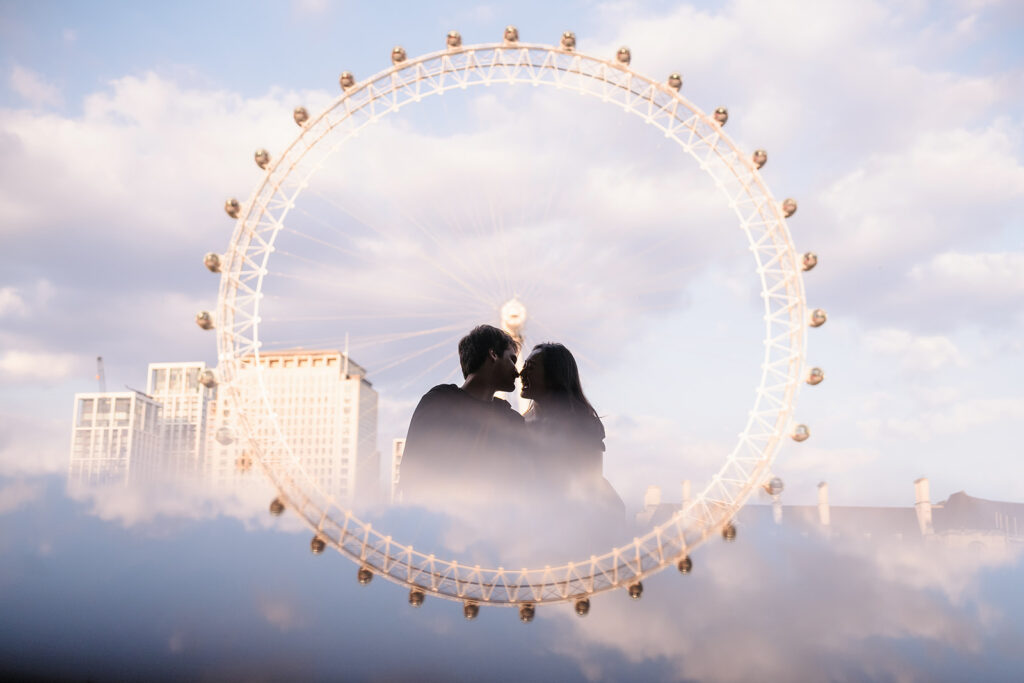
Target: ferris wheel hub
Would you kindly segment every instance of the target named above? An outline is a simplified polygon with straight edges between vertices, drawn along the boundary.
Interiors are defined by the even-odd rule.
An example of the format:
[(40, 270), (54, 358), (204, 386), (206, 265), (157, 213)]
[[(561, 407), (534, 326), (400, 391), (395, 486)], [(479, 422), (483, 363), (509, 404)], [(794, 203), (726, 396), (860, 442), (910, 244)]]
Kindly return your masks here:
[(522, 329), (525, 323), (527, 316), (527, 311), (525, 305), (515, 296), (503, 304), (500, 311), (501, 327), (514, 337), (520, 339), (522, 335)]

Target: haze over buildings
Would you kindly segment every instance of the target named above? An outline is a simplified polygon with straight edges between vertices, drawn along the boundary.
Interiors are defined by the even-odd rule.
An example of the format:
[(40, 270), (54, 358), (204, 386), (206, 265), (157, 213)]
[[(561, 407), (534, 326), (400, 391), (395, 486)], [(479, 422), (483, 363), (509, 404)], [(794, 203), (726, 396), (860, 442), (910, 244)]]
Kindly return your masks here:
[[(138, 391), (76, 393), (69, 480), (76, 483), (125, 482), (144, 477), (197, 479), (228, 488), (239, 485), (254, 462), (247, 439), (237, 422), (237, 411), (227, 391), (218, 390), (213, 372), (202, 362), (165, 362), (149, 364), (146, 395)], [(269, 406), (262, 409), (276, 416), (276, 423), (266, 419), (252, 422), (253, 438), (261, 444), (281, 443), (274, 438), (279, 427), (287, 448), (272, 446), (271, 458), (292, 457), (322, 488), (344, 503), (376, 500), (381, 493), (380, 456), (377, 450), (377, 392), (366, 378), (366, 371), (340, 351), (285, 350), (260, 355), (262, 378)], [(257, 377), (252, 359), (246, 359), (238, 384), (254, 388)]]

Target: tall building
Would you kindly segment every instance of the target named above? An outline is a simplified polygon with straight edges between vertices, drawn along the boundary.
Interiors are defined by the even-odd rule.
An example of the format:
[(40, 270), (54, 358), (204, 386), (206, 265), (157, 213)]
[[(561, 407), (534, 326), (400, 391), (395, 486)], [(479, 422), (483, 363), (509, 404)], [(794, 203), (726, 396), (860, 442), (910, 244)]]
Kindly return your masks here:
[[(377, 413), (378, 395), (366, 377), (366, 371), (340, 351), (287, 350), (260, 354), (259, 362), (263, 372), (263, 384), (273, 413), (291, 452), (301, 466), (322, 488), (345, 504), (376, 500), (380, 494), (379, 454), (377, 450)], [(216, 482), (230, 481), (245, 464), (246, 445), (238, 440), (239, 431), (234, 421), (236, 411), (225, 391), (220, 393), (216, 401), (210, 404), (207, 423), (207, 451), (210, 476)], [(249, 425), (261, 441), (273, 441), (272, 425), (268, 420)], [(255, 377), (254, 358), (245, 359), (238, 381), (243, 384)]]
[(390, 466), (389, 488), (388, 499), (391, 503), (401, 502), (399, 489), (400, 481), (400, 471), (402, 458), (404, 451), (406, 441), (405, 437), (393, 439)]
[(119, 481), (125, 482), (157, 467), (161, 453), (160, 404), (139, 392), (79, 393), (75, 395), (69, 478), (72, 483), (97, 483)]
[(207, 368), (205, 362), (169, 362), (148, 364), (147, 394), (161, 404), (162, 439), (163, 447), (161, 470), (168, 475), (191, 475), (200, 473), (206, 438), (206, 423), (208, 404), (213, 397), (213, 389), (203, 386), (200, 382), (201, 373)]

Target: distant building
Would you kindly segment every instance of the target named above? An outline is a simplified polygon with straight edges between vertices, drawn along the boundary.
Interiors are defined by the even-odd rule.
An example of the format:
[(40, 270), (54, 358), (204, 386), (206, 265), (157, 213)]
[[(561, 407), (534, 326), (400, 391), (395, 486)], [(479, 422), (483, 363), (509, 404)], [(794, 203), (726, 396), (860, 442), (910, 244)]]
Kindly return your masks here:
[(389, 472), (390, 472), (388, 501), (392, 503), (401, 502), (399, 499), (400, 468), (406, 441), (405, 437), (393, 439)]
[[(782, 506), (776, 495), (772, 505), (747, 505), (737, 514), (737, 523), (756, 520), (760, 515), (770, 514), (776, 524), (783, 524), (838, 539), (871, 536), (895, 538), (901, 540), (915, 539), (966, 548), (1000, 547), (1024, 542), (1024, 504), (992, 501), (972, 497), (961, 491), (950, 495), (946, 501), (931, 504), (928, 479), (922, 478), (914, 482), (914, 507), (834, 506), (829, 503), (828, 483), (818, 484), (818, 505)], [(680, 504), (662, 502), (659, 491), (654, 495), (649, 487), (643, 510), (636, 514), (637, 532), (668, 522), (681, 508)]]
[(160, 470), (169, 475), (194, 475), (201, 472), (206, 438), (206, 425), (208, 405), (214, 395), (214, 390), (203, 386), (199, 381), (201, 373), (207, 368), (205, 362), (169, 362), (148, 364), (147, 393), (162, 406), (161, 419), (161, 429), (163, 448)]
[[(376, 501), (380, 495), (380, 458), (377, 448), (377, 417), (378, 395), (366, 377), (366, 371), (340, 351), (287, 350), (260, 354), (259, 360), (269, 406), (257, 408), (261, 412), (267, 410), (276, 414), (278, 425), (290, 452), (271, 452), (266, 455), (274, 458), (295, 457), (298, 463), (322, 488), (345, 504)], [(209, 405), (207, 421), (207, 468), (213, 481), (227, 482), (248, 464), (247, 446), (235, 421), (237, 410), (225, 392), (220, 392), (216, 401)], [(275, 443), (273, 422), (264, 419), (255, 421), (248, 426), (260, 443)], [(252, 357), (245, 360), (238, 380), (243, 386), (255, 376)]]
[(69, 477), (71, 483), (87, 483), (126, 482), (158, 467), (161, 453), (161, 405), (138, 391), (82, 393), (75, 394)]

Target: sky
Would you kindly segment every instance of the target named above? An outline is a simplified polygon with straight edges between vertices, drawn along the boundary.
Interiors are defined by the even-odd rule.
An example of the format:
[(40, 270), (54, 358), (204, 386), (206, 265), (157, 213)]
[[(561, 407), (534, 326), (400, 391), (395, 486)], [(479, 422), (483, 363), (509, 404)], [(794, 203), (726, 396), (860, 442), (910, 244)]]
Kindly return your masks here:
[[(576, 32), (580, 52), (607, 57), (628, 44), (636, 70), (657, 80), (679, 70), (683, 96), (704, 110), (729, 106), (727, 132), (744, 149), (768, 149), (763, 176), (777, 198), (795, 197), (800, 210), (787, 222), (797, 249), (821, 257), (805, 278), (808, 305), (828, 310), (829, 322), (808, 334), (808, 363), (825, 369), (824, 383), (800, 389), (795, 417), (812, 428), (808, 442), (783, 444), (771, 471), (785, 480), (785, 505), (815, 503), (817, 482), (828, 481), (833, 506), (890, 506), (912, 527), (913, 480), (926, 475), (934, 503), (959, 490), (991, 500), (1024, 501), (1024, 461), (1017, 431), (1024, 418), (1024, 219), (1024, 147), (1024, 6), (1012, 0), (642, 2), (364, 3), (304, 0), (254, 3), (0, 2), (0, 573), (0, 610), (21, 626), (0, 639), (0, 671), (73, 676), (212, 678), (440, 677), (478, 681), (482, 672), (512, 677), (539, 673), (568, 680), (936, 679), (1019, 679), (1020, 551), (991, 533), (920, 544), (885, 524), (828, 536), (788, 511), (781, 527), (759, 506), (740, 512), (738, 542), (704, 544), (688, 577), (670, 569), (647, 579), (640, 604), (618, 591), (597, 596), (587, 620), (554, 606), (524, 627), (510, 610), (485, 609), (470, 626), (455, 604), (429, 597), (424, 609), (409, 610), (402, 590), (381, 580), (360, 588), (348, 560), (310, 555), (308, 533), (295, 515), (268, 517), (269, 485), (229, 493), (164, 485), (65, 490), (73, 394), (95, 389), (95, 357), (104, 356), (108, 388), (144, 387), (148, 361), (217, 360), (215, 339), (191, 322), (197, 309), (215, 309), (218, 280), (201, 266), (204, 252), (226, 250), (233, 224), (221, 207), (228, 196), (246, 200), (263, 175), (251, 158), (257, 146), (278, 154), (298, 133), (290, 115), (296, 104), (321, 112), (339, 96), (339, 72), (368, 76), (387, 68), (393, 45), (415, 56), (441, 48), (448, 30), (459, 30), (466, 44), (496, 41), (514, 23), (523, 41), (554, 44), (565, 29)], [(312, 345), (311, 337), (352, 332), (352, 357), (373, 372), (424, 347), (428, 352), (381, 375), (381, 451), (399, 434), (419, 393), (450, 376), (450, 338), (515, 292), (529, 309), (528, 340), (564, 340), (580, 359), (584, 383), (608, 430), (605, 472), (632, 510), (653, 482), (675, 503), (683, 477), (698, 487), (718, 468), (744, 423), (759, 376), (762, 308), (750, 258), (734, 218), (692, 161), (648, 126), (596, 101), (518, 86), (449, 95), (400, 112), (341, 147), (298, 204), (291, 227), (334, 246), (283, 235), (268, 283), (267, 343)], [(445, 330), (387, 345), (393, 310)], [(382, 313), (347, 328), (297, 325), (284, 316), (358, 314)], [(490, 211), (507, 217), (502, 233), (475, 233)], [(304, 263), (345, 276), (302, 281)], [(417, 224), (437, 232), (430, 248)], [(416, 307), (431, 295), (446, 305)], [(466, 283), (454, 288), (440, 267)]]
[[(347, 69), (362, 77), (384, 69), (396, 43), (413, 56), (441, 48), (446, 31), (459, 29), (466, 43), (499, 41), (505, 24), (516, 24), (523, 41), (554, 43), (565, 29), (576, 31), (579, 51), (607, 57), (629, 44), (635, 70), (659, 79), (676, 69), (684, 74), (683, 95), (706, 111), (729, 104), (728, 131), (744, 148), (770, 151), (764, 176), (777, 197), (797, 197), (800, 209), (788, 223), (798, 249), (818, 252), (821, 264), (805, 276), (808, 304), (828, 310), (829, 323), (809, 333), (808, 362), (825, 368), (826, 382), (801, 390), (796, 415), (813, 430), (809, 442), (784, 444), (774, 467), (792, 502), (812, 502), (817, 481), (828, 481), (836, 504), (904, 504), (916, 477), (928, 476), (937, 500), (959, 489), (989, 499), (1024, 500), (1024, 470), (1017, 433), (1024, 411), (1019, 381), (1024, 373), (1024, 227), (1016, 204), (1024, 197), (1021, 27), (1024, 7), (1008, 1), (791, 3), (740, 1), (724, 3), (626, 2), (509, 3), (181, 3), (160, 7), (121, 3), (4, 3), (0, 8), (0, 236), (0, 474), (19, 478), (65, 471), (73, 393), (94, 389), (95, 356), (104, 356), (108, 387), (143, 386), (147, 361), (217, 359), (214, 339), (189, 322), (195, 311), (215, 306), (217, 282), (199, 263), (203, 252), (226, 249), (232, 224), (219, 208), (227, 196), (247, 197), (261, 176), (250, 158), (256, 146), (280, 151), (297, 134), (289, 112), (300, 102), (318, 112), (339, 95), (338, 74)], [(581, 351), (585, 384), (609, 428), (608, 477), (634, 502), (652, 482), (678, 501), (678, 480), (712, 473), (743, 425), (758, 375), (758, 293), (739, 234), (714, 230), (724, 210), (704, 193), (691, 163), (652, 138), (650, 129), (594, 104), (561, 107), (559, 97), (494, 90), (392, 117), (339, 156), (363, 161), (322, 177), (348, 179), (349, 200), (434, 215), (449, 205), (436, 199), (444, 191), (467, 213), (494, 204), (493, 186), (515, 188), (519, 209), (538, 206), (521, 198), (555, 180), (567, 189), (554, 212), (534, 216), (557, 223), (578, 211), (588, 218), (586, 235), (536, 222), (487, 249), (502, 267), (535, 285), (538, 336), (550, 330)], [(410, 373), (403, 394), (382, 397), (383, 444), (396, 436), (421, 387)], [(431, 270), (412, 255), (399, 268), (411, 283)], [(668, 251), (650, 248), (676, 224), (686, 227)], [(636, 285), (664, 271), (653, 294)], [(537, 256), (583, 245), (560, 261)], [(324, 206), (306, 204), (311, 226)], [(595, 265), (580, 275), (570, 264)]]

